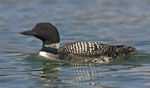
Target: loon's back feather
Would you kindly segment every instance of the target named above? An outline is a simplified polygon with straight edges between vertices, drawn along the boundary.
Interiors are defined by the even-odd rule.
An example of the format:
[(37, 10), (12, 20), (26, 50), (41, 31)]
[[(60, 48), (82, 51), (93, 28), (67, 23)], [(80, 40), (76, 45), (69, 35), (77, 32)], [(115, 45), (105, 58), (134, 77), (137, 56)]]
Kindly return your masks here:
[(94, 55), (99, 54), (100, 50), (99, 52), (100, 49), (103, 53), (105, 51), (104, 47), (106, 46), (103, 44), (98, 43), (94, 42), (72, 42), (74, 43), (70, 43), (63, 46), (59, 49), (59, 51), (68, 52), (78, 54), (90, 55)]
[(71, 60), (75, 61), (76, 60), (80, 60), (80, 61), (82, 60), (90, 62), (92, 61), (93, 62), (100, 62), (102, 63), (107, 62), (114, 58), (121, 56), (127, 55), (135, 52), (135, 48), (127, 46), (122, 45), (116, 46), (112, 45), (102, 44), (95, 42), (72, 42), (74, 43), (70, 43), (65, 45), (60, 48), (59, 49), (60, 59), (62, 58), (67, 60)]

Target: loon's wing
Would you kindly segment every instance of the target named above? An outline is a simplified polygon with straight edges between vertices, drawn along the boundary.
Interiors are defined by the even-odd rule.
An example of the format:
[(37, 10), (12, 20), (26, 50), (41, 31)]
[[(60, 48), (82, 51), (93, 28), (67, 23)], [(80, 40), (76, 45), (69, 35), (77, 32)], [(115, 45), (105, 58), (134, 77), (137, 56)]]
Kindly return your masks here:
[(109, 45), (97, 43), (98, 42), (76, 42), (68, 44), (67, 44), (63, 46), (59, 49), (59, 52), (67, 53), (71, 53), (80, 55), (89, 56), (96, 56), (94, 57), (98, 56), (96, 57), (105, 56), (115, 58), (115, 57), (120, 56), (127, 55), (131, 53), (135, 52), (135, 48), (134, 48), (127, 46), (122, 45), (120, 46)]

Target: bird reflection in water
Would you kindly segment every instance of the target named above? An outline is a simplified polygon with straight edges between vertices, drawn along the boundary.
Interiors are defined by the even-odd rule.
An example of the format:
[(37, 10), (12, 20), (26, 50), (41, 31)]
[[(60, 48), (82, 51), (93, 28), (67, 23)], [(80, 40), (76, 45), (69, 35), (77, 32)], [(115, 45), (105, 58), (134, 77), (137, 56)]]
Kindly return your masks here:
[(44, 62), (43, 69), (43, 73), (41, 73), (41, 79), (45, 81), (47, 86), (49, 85), (53, 85), (58, 83), (62, 84), (63, 86), (67, 84), (68, 87), (68, 85), (73, 86), (93, 86), (100, 85), (98, 81), (97, 83), (97, 79), (101, 78), (102, 77), (100, 73), (100, 67), (99, 69), (100, 64), (88, 63), (81, 63), (77, 62), (65, 63), (67, 62), (59, 63), (61, 62), (56, 63), (50, 62), (46, 62), (45, 64)]

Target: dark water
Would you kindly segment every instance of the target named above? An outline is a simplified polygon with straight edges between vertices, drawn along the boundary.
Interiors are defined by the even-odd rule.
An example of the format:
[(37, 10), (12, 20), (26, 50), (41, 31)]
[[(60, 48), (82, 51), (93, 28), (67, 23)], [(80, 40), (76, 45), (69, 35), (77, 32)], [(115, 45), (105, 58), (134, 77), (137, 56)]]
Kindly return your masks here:
[[(53, 87), (56, 88), (150, 88), (150, 56), (149, 58), (150, 50), (150, 0), (0, 0), (0, 88), (49, 88)], [(94, 64), (72, 63), (49, 61), (38, 60), (39, 56), (34, 56), (33, 54), (38, 52), (41, 47), (41, 41), (32, 37), (24, 36), (19, 34), (19, 32), (26, 30), (32, 29), (35, 24), (41, 22), (50, 22), (57, 26), (59, 30), (61, 38), (61, 45), (71, 42), (78, 41), (93, 41), (105, 43), (110, 44), (116, 44), (120, 45), (123, 44), (132, 46), (136, 47), (139, 54), (132, 56), (130, 60), (118, 61), (112, 64), (104, 65)], [(27, 56), (32, 55), (29, 57)]]

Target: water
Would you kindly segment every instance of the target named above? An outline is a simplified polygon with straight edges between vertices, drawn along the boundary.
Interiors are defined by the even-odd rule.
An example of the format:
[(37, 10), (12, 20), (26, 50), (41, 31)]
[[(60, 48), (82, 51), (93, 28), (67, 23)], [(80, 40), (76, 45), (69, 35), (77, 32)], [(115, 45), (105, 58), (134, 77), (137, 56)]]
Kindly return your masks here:
[[(48, 88), (52, 87), (57, 88), (150, 88), (150, 62), (149, 58), (150, 50), (150, 10), (150, 0), (0, 0), (0, 88)], [(123, 44), (132, 46), (137, 48), (138, 54), (131, 56), (130, 60), (116, 61), (114, 63), (106, 65), (78, 63), (71, 63), (52, 61), (47, 61), (39, 60), (38, 57), (34, 55), (41, 47), (41, 41), (33, 37), (25, 36), (19, 34), (19, 32), (27, 30), (32, 29), (35, 24), (40, 22), (50, 22), (57, 26), (59, 30), (61, 39), (61, 45), (71, 42), (78, 41), (93, 41), (100, 42), (108, 44), (115, 44), (119, 45)]]

